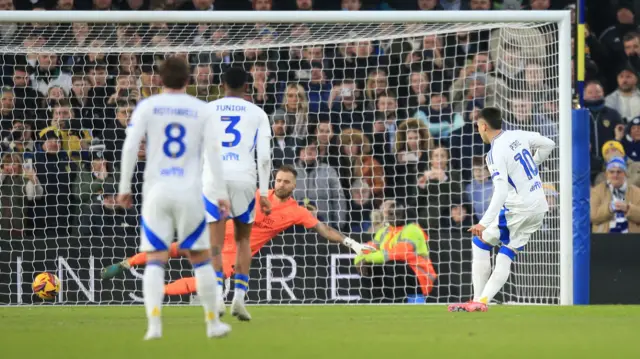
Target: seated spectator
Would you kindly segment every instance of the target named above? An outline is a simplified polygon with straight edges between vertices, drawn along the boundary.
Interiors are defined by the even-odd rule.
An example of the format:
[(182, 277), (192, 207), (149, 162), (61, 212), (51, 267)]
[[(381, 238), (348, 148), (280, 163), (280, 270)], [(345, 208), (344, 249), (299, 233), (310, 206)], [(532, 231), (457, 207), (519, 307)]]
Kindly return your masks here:
[(17, 112), (23, 112), (17, 118), (34, 118), (37, 106), (38, 93), (30, 85), (30, 78), (27, 69), (24, 65), (14, 65), (12, 80), (13, 85), (12, 87), (15, 98), (14, 107)]
[(441, 228), (462, 229), (466, 229), (471, 227), (475, 222), (472, 217), (469, 213), (467, 206), (460, 204), (453, 204), (450, 209), (450, 216), (447, 218), (443, 218), (440, 223), (443, 227)]
[(160, 78), (157, 74), (158, 70), (154, 66), (146, 65), (141, 66), (141, 73), (139, 78), (140, 84), (140, 92), (142, 98), (146, 98), (152, 95), (158, 94), (162, 91), (162, 86)]
[(141, 99), (141, 95), (134, 77), (130, 75), (123, 74), (116, 77), (115, 86), (115, 90), (112, 95), (108, 98), (107, 104), (112, 106), (116, 106), (117, 102), (122, 101), (130, 101), (136, 103)]
[(90, 97), (92, 87), (91, 83), (87, 77), (76, 75), (74, 75), (72, 79), (72, 86), (70, 99), (70, 103), (74, 112), (73, 118), (80, 119), (83, 128), (95, 129), (98, 136), (102, 136), (102, 131), (105, 127), (104, 118), (104, 108), (97, 107), (94, 103), (94, 99)]
[(453, 83), (449, 89), (451, 96), (451, 102), (453, 105), (453, 111), (460, 114), (466, 107), (464, 103), (470, 101), (465, 97), (465, 93), (468, 92), (466, 87), (467, 81), (475, 75), (479, 75), (485, 79), (484, 86), (485, 92), (482, 96), (490, 104), (499, 99), (501, 100), (507, 96), (503, 93), (507, 87), (505, 83), (494, 75), (488, 52), (478, 52), (473, 57), (471, 63), (462, 68), (459, 73), (457, 78)]
[(36, 199), (43, 195), (43, 189), (31, 164), (24, 164), (20, 154), (14, 153), (9, 153), (2, 156), (2, 166), (0, 176), (0, 238), (6, 239), (21, 238), (24, 236), (24, 230), (28, 227), (26, 223), (26, 215), (27, 203)]
[(615, 66), (619, 66), (625, 63), (625, 56), (624, 45), (622, 40), (627, 33), (632, 32), (638, 32), (638, 27), (635, 23), (635, 17), (631, 5), (621, 1), (617, 8), (616, 15), (616, 23), (601, 33), (599, 40), (607, 52), (616, 63), (612, 64)]
[(103, 140), (105, 147), (105, 151), (104, 156), (107, 161), (113, 163), (120, 160), (122, 147), (126, 136), (126, 129), (133, 113), (134, 105), (131, 103), (123, 102), (118, 104), (115, 119), (109, 119), (107, 123), (107, 127), (104, 131)]
[(286, 128), (285, 127), (286, 134), (296, 139), (305, 139), (309, 134), (309, 126), (313, 124), (309, 120), (309, 107), (307, 95), (303, 87), (298, 84), (291, 83), (287, 85), (283, 99), (280, 107), (276, 110), (275, 114), (281, 114), (285, 116)]
[(545, 69), (538, 61), (529, 61), (525, 66), (522, 75), (523, 86), (518, 86), (516, 87), (518, 91), (526, 92), (537, 106), (536, 110), (543, 114), (547, 114), (542, 107), (547, 100), (556, 90), (552, 89), (546, 81), (544, 80), (549, 77), (545, 74)]
[(635, 161), (640, 161), (640, 117), (634, 117), (629, 123), (627, 127), (627, 135), (623, 138), (621, 142), (624, 148), (622, 155), (622, 157), (626, 154), (628, 160)]
[(627, 182), (627, 166), (624, 159), (617, 157), (612, 159), (607, 163), (606, 170), (607, 181), (595, 186), (591, 191), (591, 215), (592, 229), (593, 233), (640, 233), (640, 188)]
[(366, 183), (360, 180), (357, 180), (353, 182), (349, 191), (350, 205), (348, 218), (350, 231), (355, 233), (366, 232), (371, 224), (369, 221), (374, 205), (371, 189)]
[(461, 182), (459, 177), (455, 177), (455, 172), (450, 172), (448, 151), (443, 147), (435, 147), (431, 152), (429, 159), (429, 166), (423, 173), (419, 175), (417, 184), (418, 192), (418, 217), (421, 221), (422, 228), (440, 228), (442, 221), (450, 217), (449, 209), (455, 204), (460, 202), (461, 192), (460, 186)]
[(78, 160), (82, 157), (82, 152), (87, 150), (91, 143), (92, 138), (89, 130), (78, 128), (82, 125), (73, 119), (73, 112), (70, 104), (67, 100), (62, 100), (55, 104), (53, 110), (53, 117), (49, 126), (39, 132), (39, 138), (43, 139), (46, 134), (50, 132), (55, 132), (55, 135), (61, 139), (62, 149), (68, 153), (68, 156), (74, 160)]
[(296, 141), (291, 137), (286, 135), (285, 130), (286, 125), (285, 114), (276, 114), (271, 117), (272, 121), (272, 142), (271, 146), (272, 150), (272, 168), (277, 169), (286, 164), (292, 165), (296, 157)]
[(213, 84), (213, 72), (211, 66), (208, 64), (197, 64), (193, 69), (193, 75), (194, 83), (186, 88), (188, 94), (206, 102), (210, 102), (221, 98), (223, 90), (217, 85)]
[[(63, 150), (60, 138), (57, 136), (56, 131), (47, 131), (41, 135), (40, 141), (42, 141), (41, 150), (35, 153), (34, 162), (34, 168), (39, 180), (43, 187), (44, 191), (43, 197), (36, 201), (37, 228), (42, 230), (47, 229), (55, 231), (56, 235), (65, 236), (69, 234), (68, 227), (70, 195), (70, 187), (73, 180), (76, 167), (74, 163), (69, 161), (67, 152)], [(46, 234), (40, 233), (39, 237)]]
[(489, 206), (492, 197), (493, 189), (493, 185), (490, 179), (490, 174), (487, 168), (483, 157), (473, 157), (473, 179), (470, 183), (466, 185), (464, 195), (466, 202), (470, 203), (474, 216), (474, 223), (480, 220)]
[(331, 92), (332, 86), (331, 82), (327, 77), (324, 70), (324, 66), (322, 63), (315, 62), (311, 63), (310, 78), (307, 85), (307, 92), (309, 103), (309, 113), (319, 113), (328, 111), (328, 102)]
[[(369, 72), (364, 87), (364, 110), (367, 112), (371, 112), (376, 110), (377, 99), (379, 95), (383, 94), (389, 87), (388, 76), (386, 71), (382, 68), (376, 68)], [(346, 77), (355, 80), (360, 80), (363, 78), (353, 77)]]
[(466, 181), (471, 180), (472, 176), (472, 159), (477, 156), (482, 156), (489, 152), (490, 148), (490, 144), (485, 144), (477, 130), (476, 124), (480, 110), (485, 106), (481, 101), (475, 101), (468, 104), (463, 117), (465, 121), (462, 127), (452, 132), (450, 139), (451, 167), (453, 172), (458, 172), (462, 179)]
[(300, 144), (297, 150), (298, 157), (294, 165), (298, 173), (296, 184), (296, 188), (293, 193), (294, 198), (298, 201), (307, 199), (315, 203), (318, 209), (318, 218), (335, 228), (340, 229), (346, 222), (347, 205), (342, 187), (339, 180), (338, 174), (335, 169), (326, 164), (319, 163), (317, 159), (317, 143), (313, 142), (309, 142)]
[(405, 81), (405, 85), (400, 89), (404, 91), (400, 97), (399, 95), (399, 106), (405, 111), (410, 114), (414, 114), (419, 108), (427, 105), (429, 100), (429, 77), (427, 72), (416, 70), (407, 75)]
[(628, 67), (624, 67), (618, 72), (617, 79), (617, 90), (605, 97), (605, 106), (606, 106), (615, 110), (620, 114), (624, 122), (627, 122), (640, 115), (640, 91), (637, 87), (638, 83), (638, 76), (632, 68)]
[(363, 103), (361, 99), (361, 91), (357, 88), (356, 84), (353, 80), (347, 79), (339, 85), (333, 87), (328, 101), (328, 105), (331, 109), (331, 120), (334, 132), (338, 133), (343, 130), (351, 128), (359, 130), (367, 134), (372, 134), (371, 124), (366, 123), (364, 114)]
[(606, 176), (606, 172), (602, 172), (605, 170), (604, 165), (613, 158), (618, 157), (626, 159), (626, 156), (623, 144), (618, 141), (612, 140), (605, 143), (602, 147), (599, 157), (591, 157), (591, 173), (593, 185), (596, 185), (604, 181)]
[(344, 130), (340, 136), (340, 152), (338, 156), (340, 180), (343, 189), (349, 190), (356, 181), (360, 181), (366, 184), (371, 191), (373, 196), (378, 199), (382, 198), (385, 187), (385, 174), (383, 168), (378, 161), (375, 160), (371, 154), (371, 146), (367, 138), (361, 131), (355, 130)]

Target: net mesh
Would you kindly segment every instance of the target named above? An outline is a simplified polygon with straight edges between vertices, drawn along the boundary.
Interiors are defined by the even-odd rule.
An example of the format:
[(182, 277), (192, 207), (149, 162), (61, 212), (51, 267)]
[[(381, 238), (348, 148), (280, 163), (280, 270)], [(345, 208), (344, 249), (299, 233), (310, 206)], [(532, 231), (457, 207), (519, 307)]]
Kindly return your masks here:
[[(496, 105), (504, 111), (508, 128), (538, 131), (558, 142), (558, 69), (557, 28), (550, 23), (290, 24), (138, 24), (104, 25), (73, 22), (68, 24), (4, 24), (5, 41), (0, 45), (3, 84), (0, 123), (2, 134), (2, 179), (0, 186), (0, 304), (32, 303), (31, 279), (42, 270), (57, 273), (64, 285), (57, 302), (115, 304), (141, 301), (141, 269), (134, 268), (113, 280), (99, 281), (99, 269), (135, 254), (137, 248), (144, 148), (140, 152), (134, 181), (136, 206), (128, 211), (114, 205), (115, 184), (119, 178), (119, 160), (126, 124), (136, 103), (161, 90), (156, 70), (165, 56), (180, 54), (189, 60), (194, 76), (187, 92), (209, 102), (224, 95), (219, 85), (221, 72), (231, 66), (242, 66), (252, 74), (247, 96), (271, 116), (273, 136), (273, 167), (288, 164), (298, 167), (306, 180), (299, 182), (293, 197), (325, 222), (358, 240), (368, 241), (394, 205), (429, 234), (432, 288), (416, 282), (416, 269), (399, 261), (371, 268), (371, 274), (361, 277), (353, 266), (351, 253), (302, 228), (294, 227), (274, 239), (254, 257), (248, 301), (255, 303), (405, 302), (424, 297), (429, 303), (467, 300), (471, 291), (471, 241), (465, 229), (477, 221), (489, 204), (493, 187), (483, 160), (489, 146), (482, 143), (473, 125), (481, 108)], [(556, 153), (540, 170), (551, 209), (544, 226), (519, 257), (509, 284), (496, 299), (507, 302), (556, 303), (559, 296), (558, 158)], [(186, 260), (172, 259), (169, 272), (172, 280), (191, 275)], [(172, 303), (190, 302), (189, 296), (169, 297)]]

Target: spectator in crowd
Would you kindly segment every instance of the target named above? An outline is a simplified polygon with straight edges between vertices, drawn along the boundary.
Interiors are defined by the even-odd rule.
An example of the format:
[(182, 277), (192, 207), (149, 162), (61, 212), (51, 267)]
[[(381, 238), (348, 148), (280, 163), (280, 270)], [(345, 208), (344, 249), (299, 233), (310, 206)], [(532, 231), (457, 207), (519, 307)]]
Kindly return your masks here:
[(421, 107), (426, 106), (429, 100), (429, 76), (427, 72), (413, 71), (406, 78), (406, 85), (401, 88), (403, 92), (399, 99), (399, 106), (410, 114), (414, 114)]
[(471, 204), (474, 216), (474, 223), (480, 220), (488, 207), (492, 197), (493, 190), (493, 186), (490, 180), (490, 174), (487, 168), (483, 157), (473, 157), (473, 180), (465, 186), (464, 196), (467, 202)]
[[(450, 88), (451, 97), (454, 108), (454, 112), (460, 113), (465, 107), (465, 103), (469, 102), (470, 99), (465, 96), (468, 92), (467, 82), (475, 79), (484, 80), (484, 89), (485, 93), (481, 94), (489, 103), (495, 103), (497, 94), (501, 99), (507, 96), (503, 93), (507, 87), (505, 83), (494, 75), (492, 71), (492, 66), (487, 52), (478, 52), (473, 57), (470, 63), (461, 69), (456, 80), (455, 80)], [(471, 100), (478, 100), (473, 97)]]
[(2, 145), (2, 149), (9, 152), (14, 152), (22, 155), (24, 159), (33, 159), (33, 153), (35, 149), (35, 144), (33, 140), (33, 132), (31, 123), (18, 120), (15, 120), (8, 136), (3, 139)]
[(463, 180), (467, 181), (472, 178), (472, 159), (477, 156), (482, 156), (490, 150), (490, 145), (483, 142), (477, 130), (476, 124), (480, 110), (485, 106), (481, 101), (476, 101), (467, 104), (467, 108), (464, 114), (464, 125), (460, 128), (452, 132), (450, 139), (451, 167), (453, 172), (458, 172)]
[(315, 128), (315, 137), (318, 143), (318, 161), (336, 167), (339, 161), (338, 157), (339, 155), (338, 150), (339, 144), (337, 144), (337, 139), (334, 135), (331, 123), (328, 117), (321, 118)]
[(371, 192), (371, 196), (380, 201), (383, 196), (385, 187), (384, 171), (381, 165), (371, 154), (371, 146), (368, 139), (360, 130), (350, 129), (342, 132), (339, 139), (340, 143), (340, 153), (335, 155), (339, 162), (338, 166), (341, 184), (344, 189), (349, 190), (353, 185), (357, 181), (364, 183)]
[(108, 121), (103, 137), (105, 148), (104, 158), (109, 162), (114, 163), (120, 159), (122, 147), (126, 136), (126, 129), (131, 119), (131, 116), (133, 112), (134, 104), (129, 102), (120, 102), (117, 106), (115, 115), (115, 119)]
[(213, 72), (211, 66), (208, 64), (199, 64), (193, 67), (193, 73), (194, 83), (187, 87), (187, 93), (203, 101), (208, 102), (214, 101), (222, 96), (222, 92), (221, 88), (213, 83)]
[(265, 62), (255, 62), (251, 64), (250, 72), (252, 80), (253, 103), (261, 107), (266, 113), (270, 114), (275, 111), (276, 100), (275, 93), (276, 95), (275, 76), (271, 72)]
[[(635, 32), (630, 32), (623, 36), (623, 40), (624, 50), (628, 64), (624, 64), (633, 69), (634, 73), (638, 74), (640, 70), (640, 33), (633, 31)], [(610, 57), (602, 57), (604, 58), (599, 62), (603, 64), (611, 63)]]
[(596, 185), (606, 180), (606, 172), (602, 172), (605, 168), (604, 164), (610, 161), (612, 158), (619, 157), (624, 159), (626, 156), (624, 146), (621, 141), (611, 140), (605, 143), (602, 147), (600, 152), (600, 156), (591, 158), (591, 169), (592, 185)]
[(68, 156), (76, 161), (82, 157), (81, 152), (87, 150), (90, 145), (92, 138), (89, 131), (81, 129), (81, 124), (73, 118), (73, 112), (70, 103), (66, 100), (61, 100), (54, 104), (53, 111), (53, 116), (49, 127), (44, 128), (39, 134), (39, 138), (43, 139), (46, 134), (53, 131), (61, 140), (62, 149), (67, 152)]
[[(36, 201), (36, 214), (38, 217), (38, 229), (44, 229), (46, 228), (54, 231), (56, 235), (65, 236), (69, 234), (68, 229), (70, 194), (70, 187), (73, 180), (76, 166), (73, 162), (69, 161), (67, 152), (63, 150), (60, 138), (57, 136), (56, 131), (47, 131), (41, 135), (40, 140), (42, 141), (41, 150), (35, 153), (34, 164), (34, 168), (38, 177), (38, 181), (42, 184), (44, 192), (42, 197)], [(41, 233), (40, 236), (45, 235)]]
[(454, 114), (450, 105), (447, 95), (443, 93), (433, 92), (430, 99), (430, 105), (427, 107), (421, 107), (417, 114), (417, 118), (427, 125), (432, 136), (439, 142), (446, 143), (451, 133), (464, 125), (464, 119), (459, 114)]
[(309, 112), (314, 113), (326, 113), (328, 109), (327, 106), (331, 92), (332, 86), (324, 71), (324, 66), (322, 63), (314, 62), (311, 64), (310, 77), (307, 87), (307, 94), (309, 101)]
[(180, 6), (178, 10), (189, 11), (211, 11), (215, 10), (214, 4), (214, 0), (187, 0)]
[(286, 135), (285, 129), (286, 127), (286, 120), (284, 114), (276, 114), (271, 117), (272, 138), (272, 142), (271, 146), (272, 150), (272, 168), (276, 169), (282, 167), (282, 165), (289, 164), (293, 165), (296, 155), (296, 141), (291, 137)]
[(296, 184), (296, 188), (293, 193), (294, 198), (298, 201), (307, 199), (315, 203), (318, 209), (318, 218), (326, 222), (334, 228), (339, 229), (345, 224), (346, 218), (347, 204), (337, 171), (329, 165), (318, 162), (317, 155), (317, 142), (313, 141), (301, 142), (297, 150), (297, 159), (295, 163), (295, 167), (298, 173)]
[(596, 81), (592, 81), (585, 84), (584, 99), (585, 107), (589, 110), (590, 114), (591, 130), (590, 132), (591, 158), (601, 161), (602, 158), (599, 152), (603, 144), (611, 140), (622, 140), (625, 126), (618, 112), (606, 106), (604, 102), (604, 91), (601, 84)]
[(594, 187), (591, 192), (591, 213), (592, 231), (595, 233), (640, 233), (640, 189), (632, 184), (628, 183), (626, 174), (627, 166), (623, 158), (615, 157), (608, 162), (606, 168), (606, 173), (607, 181), (600, 184)]
[(638, 27), (635, 23), (635, 15), (632, 7), (624, 2), (620, 2), (616, 12), (616, 23), (605, 30), (600, 36), (599, 40), (605, 48), (608, 53), (611, 54), (612, 58), (616, 60), (618, 68), (626, 62), (624, 44), (622, 40), (627, 33), (632, 32), (638, 32)]
[(558, 128), (558, 124), (553, 122), (547, 117), (539, 112), (535, 107), (529, 94), (520, 94), (512, 97), (511, 100), (511, 121), (505, 123), (505, 129), (510, 130), (519, 130), (539, 132), (543, 136), (557, 140)]
[(350, 206), (348, 214), (349, 226), (349, 231), (357, 233), (367, 231), (371, 225), (370, 221), (371, 213), (374, 208), (374, 203), (371, 189), (368, 184), (360, 180), (356, 180), (351, 185), (349, 190)]
[(20, 118), (18, 113), (15, 110), (15, 97), (13, 92), (11, 88), (6, 86), (1, 89), (0, 108), (0, 137), (5, 138), (10, 130), (15, 119)]
[(284, 114), (286, 125), (286, 134), (300, 141), (309, 135), (309, 128), (312, 124), (309, 120), (309, 106), (307, 94), (302, 86), (294, 83), (291, 83), (287, 85), (281, 105), (275, 112), (276, 115)]
[(13, 84), (12, 88), (14, 96), (14, 108), (16, 112), (21, 113), (17, 118), (34, 118), (37, 105), (38, 93), (31, 87), (29, 73), (24, 65), (16, 65), (13, 69), (12, 84)]
[(635, 117), (640, 115), (640, 91), (637, 86), (638, 84), (638, 76), (634, 70), (628, 66), (618, 71), (617, 80), (618, 87), (614, 92), (606, 96), (605, 101), (605, 106), (615, 110), (620, 114), (625, 123)]
[(98, 195), (104, 192), (104, 186), (111, 184), (115, 184), (115, 177), (113, 174), (111, 166), (104, 157), (104, 145), (92, 149), (90, 162), (80, 167), (80, 171), (77, 176), (73, 187), (73, 191), (77, 199), (78, 205), (84, 205), (91, 204), (94, 196)]
[(460, 203), (454, 203), (450, 208), (450, 213), (449, 217), (443, 217), (440, 221), (445, 228), (458, 229), (463, 229), (470, 228), (475, 222), (470, 214), (470, 212), (467, 206)]
[(342, 81), (339, 85), (333, 87), (328, 101), (328, 105), (331, 109), (331, 118), (334, 132), (338, 133), (343, 130), (348, 129), (356, 129), (368, 134), (372, 134), (372, 126), (365, 118), (361, 91), (358, 89), (355, 80), (347, 79)]
[(341, 9), (347, 11), (357, 11), (362, 10), (362, 0), (341, 0)]
[(296, 5), (296, 9), (294, 10), (303, 11), (309, 11), (313, 10), (313, 0), (297, 0), (295, 1)]
[(448, 151), (443, 147), (436, 147), (432, 149), (429, 159), (429, 167), (418, 178), (417, 186), (418, 190), (417, 196), (418, 206), (418, 217), (423, 228), (446, 228), (444, 220), (450, 216), (449, 209), (455, 203), (459, 203), (461, 195), (461, 183), (460, 178), (452, 177), (455, 174), (450, 171)]
[(640, 161), (640, 116), (639, 116), (632, 119), (629, 123), (627, 127), (627, 135), (623, 137), (621, 142), (624, 148), (623, 156), (626, 153), (627, 158), (632, 161)]
[(12, 239), (23, 238), (24, 234), (24, 230), (28, 228), (26, 221), (27, 219), (26, 214), (27, 204), (43, 195), (43, 189), (31, 164), (23, 164), (23, 160), (21, 155), (17, 153), (7, 153), (2, 156), (0, 179), (0, 237), (4, 239)]
[(415, 208), (416, 203), (412, 199), (416, 191), (415, 187), (417, 183), (418, 174), (422, 173), (427, 170), (429, 162), (429, 153), (434, 146), (432, 139), (426, 126), (416, 119), (409, 119), (402, 122), (399, 127), (395, 149), (396, 157), (396, 162), (394, 175), (395, 195), (398, 202)]
[(46, 96), (50, 87), (53, 86), (60, 86), (67, 94), (71, 89), (71, 84), (72, 76), (63, 70), (58, 55), (53, 50), (49, 51), (43, 51), (38, 54), (35, 72), (31, 75), (30, 82), (33, 87), (42, 95)]
[(117, 205), (115, 199), (117, 192), (116, 184), (111, 183), (104, 184), (102, 193), (94, 195), (90, 204), (84, 204), (81, 206), (80, 223), (80, 235), (90, 237), (111, 237), (116, 236), (123, 237), (136, 235), (136, 228), (139, 224), (136, 218), (136, 213), (134, 209), (126, 209)]

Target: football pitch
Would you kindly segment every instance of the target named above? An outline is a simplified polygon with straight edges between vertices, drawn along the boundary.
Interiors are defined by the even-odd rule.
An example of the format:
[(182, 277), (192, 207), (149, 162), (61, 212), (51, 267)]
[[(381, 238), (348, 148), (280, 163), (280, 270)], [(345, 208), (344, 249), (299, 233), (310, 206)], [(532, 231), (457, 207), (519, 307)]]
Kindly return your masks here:
[(448, 313), (444, 306), (412, 306), (266, 306), (249, 308), (254, 319), (249, 323), (241, 323), (228, 315), (223, 318), (234, 327), (229, 337), (221, 339), (206, 339), (202, 309), (194, 306), (164, 308), (164, 337), (160, 341), (142, 342), (146, 324), (143, 307), (70, 307), (48, 306), (0, 308), (0, 359), (39, 357), (50, 359), (84, 359), (201, 358), (268, 359), (291, 358), (355, 359), (376, 358), (395, 359), (418, 358), (563, 358), (640, 358), (638, 331), (640, 320), (640, 306), (551, 307), (507, 306), (493, 306), (488, 313)]

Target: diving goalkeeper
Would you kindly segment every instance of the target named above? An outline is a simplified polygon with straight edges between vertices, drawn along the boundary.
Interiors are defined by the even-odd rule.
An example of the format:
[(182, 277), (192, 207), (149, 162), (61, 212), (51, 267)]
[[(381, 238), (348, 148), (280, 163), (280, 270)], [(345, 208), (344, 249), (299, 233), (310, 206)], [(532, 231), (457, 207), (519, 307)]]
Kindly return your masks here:
[[(302, 225), (308, 229), (313, 229), (320, 235), (330, 241), (340, 243), (351, 249), (358, 255), (375, 248), (361, 244), (335, 230), (329, 226), (318, 221), (309, 210), (299, 205), (291, 196), (296, 186), (297, 173), (293, 167), (286, 165), (280, 168), (276, 175), (274, 189), (269, 191), (268, 199), (272, 206), (271, 212), (268, 216), (258, 209), (250, 237), (251, 256), (255, 255), (262, 247), (283, 231), (295, 225)], [(220, 289), (223, 285), (223, 276), (230, 277), (235, 274), (233, 264), (237, 261), (250, 262), (250, 258), (246, 259), (238, 258), (234, 238), (234, 229), (232, 221), (226, 221), (225, 242), (222, 252), (222, 268), (215, 268)], [(147, 260), (147, 253), (138, 253), (132, 257), (102, 269), (102, 279), (113, 278), (129, 268), (145, 264)], [(165, 295), (181, 295), (190, 294), (196, 291), (194, 278), (188, 277), (165, 285)], [(248, 276), (248, 268), (246, 273), (241, 274), (242, 283), (238, 283), (238, 278), (235, 278), (235, 287), (247, 288), (248, 284), (245, 280)], [(170, 256), (174, 258), (184, 255), (174, 243), (170, 248)], [(225, 305), (221, 295), (218, 309), (222, 314), (225, 310)], [(237, 316), (242, 320), (251, 320), (247, 312), (245, 317)], [(259, 198), (258, 192), (255, 198)]]

